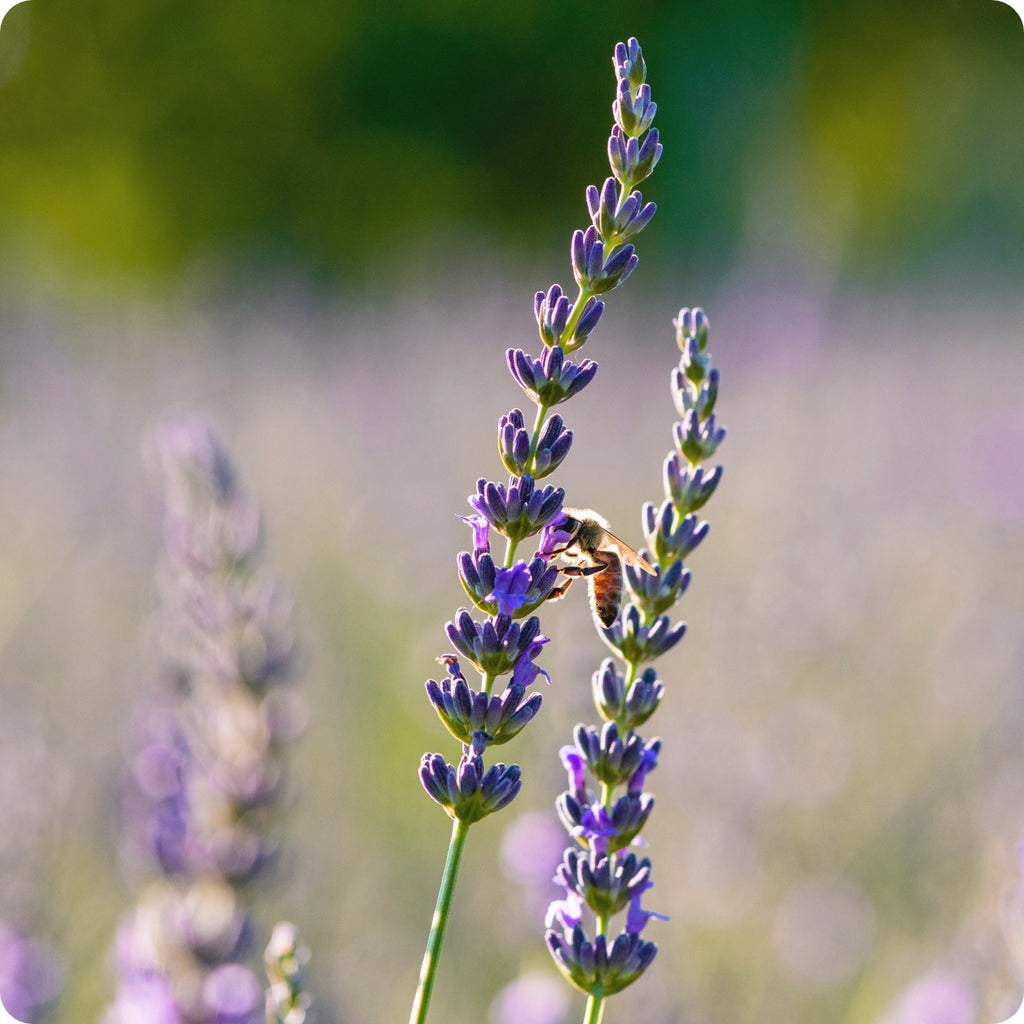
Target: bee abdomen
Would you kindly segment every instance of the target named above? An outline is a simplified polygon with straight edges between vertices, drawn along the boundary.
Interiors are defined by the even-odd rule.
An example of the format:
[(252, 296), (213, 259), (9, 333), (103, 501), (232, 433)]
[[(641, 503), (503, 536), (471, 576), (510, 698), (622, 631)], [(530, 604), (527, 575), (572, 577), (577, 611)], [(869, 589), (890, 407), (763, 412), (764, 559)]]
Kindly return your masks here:
[(590, 576), (590, 602), (593, 616), (605, 628), (609, 628), (617, 617), (621, 606), (623, 590), (623, 570), (621, 561), (615, 553), (610, 551), (597, 552), (597, 558), (604, 563), (604, 569)]

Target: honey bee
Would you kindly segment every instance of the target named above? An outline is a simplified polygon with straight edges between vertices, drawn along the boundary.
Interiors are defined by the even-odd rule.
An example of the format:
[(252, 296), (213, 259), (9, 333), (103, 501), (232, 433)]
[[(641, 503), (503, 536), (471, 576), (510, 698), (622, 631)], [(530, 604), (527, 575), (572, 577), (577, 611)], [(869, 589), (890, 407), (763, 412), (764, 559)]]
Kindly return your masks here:
[(595, 623), (604, 628), (609, 628), (618, 616), (622, 601), (624, 578), (623, 562), (653, 575), (656, 571), (643, 557), (611, 532), (605, 519), (592, 510), (565, 507), (563, 511), (568, 518), (563, 528), (571, 534), (568, 542), (551, 553), (560, 556), (569, 564), (558, 567), (569, 579), (552, 593), (553, 598), (562, 597), (575, 578), (584, 576), (588, 577), (590, 604)]

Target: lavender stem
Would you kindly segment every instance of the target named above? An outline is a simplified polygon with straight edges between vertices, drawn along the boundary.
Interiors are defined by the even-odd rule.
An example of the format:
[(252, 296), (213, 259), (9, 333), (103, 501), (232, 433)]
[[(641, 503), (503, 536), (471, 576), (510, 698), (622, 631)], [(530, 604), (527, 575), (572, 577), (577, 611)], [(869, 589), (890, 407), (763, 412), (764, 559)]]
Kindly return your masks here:
[(452, 833), (441, 881), (436, 905), (421, 967), (419, 981), (410, 1017), (410, 1024), (422, 1024), (426, 1021), (429, 1005), (461, 860), (470, 824), (456, 818), (453, 822)]

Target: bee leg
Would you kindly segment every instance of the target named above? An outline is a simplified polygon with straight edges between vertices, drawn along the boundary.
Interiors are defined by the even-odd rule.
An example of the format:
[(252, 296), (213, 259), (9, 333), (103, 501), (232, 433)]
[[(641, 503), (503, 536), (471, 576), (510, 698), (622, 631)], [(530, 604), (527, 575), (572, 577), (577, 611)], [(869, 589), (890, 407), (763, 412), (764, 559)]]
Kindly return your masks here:
[(559, 571), (565, 575), (574, 578), (579, 577), (590, 576), (600, 572), (607, 568), (607, 563), (601, 562), (598, 564), (586, 566), (570, 565), (559, 567)]
[(548, 600), (557, 600), (563, 597), (568, 590), (572, 582), (572, 578), (569, 578), (562, 584), (551, 591), (548, 597)]

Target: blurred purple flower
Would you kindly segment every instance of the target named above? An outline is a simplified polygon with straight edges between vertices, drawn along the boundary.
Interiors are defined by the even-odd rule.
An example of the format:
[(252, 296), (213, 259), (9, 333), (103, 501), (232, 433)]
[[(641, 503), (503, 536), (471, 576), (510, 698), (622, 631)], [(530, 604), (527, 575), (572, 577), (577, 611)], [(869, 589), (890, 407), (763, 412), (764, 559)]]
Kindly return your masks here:
[(263, 1016), (263, 984), (250, 969), (238, 963), (227, 963), (214, 968), (204, 981), (202, 993), (203, 1001), (209, 1012), (211, 1024), (261, 1024)]
[(277, 857), (278, 838), (270, 832), (285, 773), (284, 752), (303, 714), (288, 681), (294, 653), (289, 602), (260, 563), (260, 512), (246, 494), (212, 425), (197, 416), (164, 420), (154, 435), (153, 453), (163, 487), (165, 552), (157, 575), (161, 599), (154, 686), (136, 716), (136, 734), (125, 782), (123, 863), (128, 873), (147, 882), (119, 929), (117, 939), (118, 992), (105, 1024), (177, 1024), (260, 1024), (263, 1014), (262, 986), (246, 962), (251, 956), (254, 927), (238, 887), (256, 882)]
[(920, 977), (905, 990), (893, 1011), (884, 1018), (883, 1024), (975, 1024), (975, 997), (970, 987), (957, 976), (940, 972), (933, 972)]
[(157, 973), (141, 973), (127, 979), (120, 985), (115, 1003), (111, 1011), (111, 1019), (120, 1024), (184, 1024), (172, 995), (167, 978)]
[(18, 1020), (37, 1024), (56, 1000), (63, 986), (63, 971), (56, 953), (45, 941), (26, 936), (0, 921), (0, 1001), (9, 1014)]
[(569, 1007), (569, 1002), (565, 988), (551, 976), (538, 974), (525, 974), (509, 983), (495, 998), (491, 1005), (489, 1016), (489, 1024), (564, 1024)]

